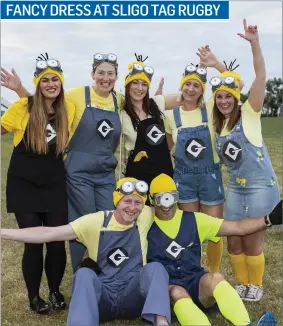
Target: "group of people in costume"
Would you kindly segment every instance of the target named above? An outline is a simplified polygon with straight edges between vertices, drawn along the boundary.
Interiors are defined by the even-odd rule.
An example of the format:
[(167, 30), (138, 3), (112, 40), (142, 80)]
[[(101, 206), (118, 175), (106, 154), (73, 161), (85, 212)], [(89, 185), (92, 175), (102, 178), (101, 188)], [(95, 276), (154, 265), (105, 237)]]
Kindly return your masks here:
[[(247, 101), (240, 107), (240, 91), (243, 83), (239, 74), (233, 71), (233, 66), (220, 63), (208, 46), (197, 49), (201, 64), (185, 66), (180, 85), (181, 94), (163, 95), (161, 89), (150, 99), (149, 90), (154, 71), (140, 55), (129, 65), (125, 83), (125, 96), (113, 90), (119, 73), (116, 54), (94, 54), (91, 76), (96, 84), (91, 86), (71, 88), (65, 92), (63, 88), (64, 77), (60, 61), (49, 58), (47, 54), (38, 56), (34, 76), (35, 94), (31, 96), (21, 83), (15, 71), (1, 70), (1, 84), (17, 92), (21, 98), (11, 105), (1, 120), (1, 134), (14, 132), (14, 147), (7, 177), (7, 212), (15, 214), (20, 229), (2, 229), (1, 238), (25, 242), (22, 267), (31, 309), (39, 313), (47, 313), (51, 308), (66, 309), (66, 302), (59, 289), (66, 265), (65, 241), (70, 240), (70, 254), (74, 273), (73, 290), (67, 325), (98, 325), (100, 321), (141, 317), (156, 325), (170, 325), (170, 302), (181, 325), (211, 325), (205, 312), (218, 311), (234, 325), (250, 325), (250, 318), (242, 300), (259, 301), (263, 295), (262, 280), (264, 271), (263, 234), (270, 225), (282, 223), (279, 216), (270, 214), (280, 200), (278, 184), (261, 132), (260, 112), (264, 100), (266, 76), (264, 59), (261, 52), (257, 26), (247, 26), (244, 19), (244, 33), (239, 35), (250, 43), (253, 57), (255, 76)], [(228, 252), (238, 284), (234, 289), (219, 271), (223, 248), (222, 236), (227, 236)], [(40, 297), (40, 282), (43, 270), (43, 246), (46, 242), (45, 269), (50, 292), (49, 299), (51, 305)], [(212, 66), (220, 73), (210, 80), (213, 96), (205, 103), (204, 94), (207, 84), (207, 70)], [(207, 240), (208, 273), (201, 265), (201, 243)], [(225, 197), (220, 164), (225, 164), (228, 170), (229, 184)], [(268, 312), (259, 320), (258, 324), (269, 319), (271, 325), (274, 320)], [(87, 249), (88, 258), (83, 259)], [(116, 183), (115, 170), (119, 177)]]

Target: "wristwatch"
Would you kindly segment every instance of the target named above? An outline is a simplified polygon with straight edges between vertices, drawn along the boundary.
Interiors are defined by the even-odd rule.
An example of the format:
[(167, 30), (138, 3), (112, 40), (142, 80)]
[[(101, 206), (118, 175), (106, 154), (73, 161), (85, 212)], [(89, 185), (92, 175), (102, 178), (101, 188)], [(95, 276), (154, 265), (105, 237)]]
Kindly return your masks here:
[(269, 215), (265, 215), (267, 216), (264, 216), (264, 221), (267, 226), (267, 227), (271, 227), (272, 225), (272, 224), (269, 218)]

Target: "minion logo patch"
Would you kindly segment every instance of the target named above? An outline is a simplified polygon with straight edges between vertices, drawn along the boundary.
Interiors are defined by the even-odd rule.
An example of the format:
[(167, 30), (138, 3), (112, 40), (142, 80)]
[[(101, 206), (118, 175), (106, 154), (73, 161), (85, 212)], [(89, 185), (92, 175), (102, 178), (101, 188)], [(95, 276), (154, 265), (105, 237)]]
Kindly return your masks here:
[(165, 137), (165, 132), (163, 128), (159, 125), (157, 124), (153, 124), (148, 127), (145, 132), (145, 138), (148, 144), (153, 145), (157, 145), (161, 144)]
[(225, 158), (231, 162), (235, 162), (239, 161), (242, 157), (242, 150), (239, 144), (234, 141), (230, 140), (224, 144), (223, 149), (223, 154)]
[(206, 147), (204, 143), (201, 139), (196, 138), (192, 138), (188, 140), (185, 146), (185, 150), (186, 154), (190, 160), (196, 160), (200, 159), (204, 157)]
[(46, 129), (46, 142), (49, 144), (51, 144), (55, 142), (55, 139), (57, 135), (56, 132), (50, 123), (48, 123)]
[(177, 242), (174, 241), (173, 240), (165, 250), (165, 255), (170, 259), (179, 259), (181, 255), (182, 250), (186, 249), (185, 248), (179, 245)]
[(124, 248), (120, 247), (121, 248), (115, 248), (110, 251), (107, 256), (107, 261), (111, 266), (116, 268), (121, 267), (123, 267), (128, 261), (129, 257), (128, 253)]
[(100, 120), (97, 124), (97, 128), (96, 126), (98, 136), (102, 139), (106, 139), (113, 131), (114, 130), (113, 127), (112, 123), (108, 120), (106, 119), (102, 119), (104, 120)]

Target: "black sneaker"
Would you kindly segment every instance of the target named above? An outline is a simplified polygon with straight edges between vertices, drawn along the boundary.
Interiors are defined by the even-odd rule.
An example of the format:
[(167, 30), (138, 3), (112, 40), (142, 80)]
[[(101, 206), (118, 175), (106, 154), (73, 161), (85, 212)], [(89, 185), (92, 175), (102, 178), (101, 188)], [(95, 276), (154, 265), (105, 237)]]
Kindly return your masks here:
[(51, 308), (52, 307), (39, 296), (37, 296), (33, 298), (34, 299), (30, 301), (30, 308), (34, 311), (39, 314), (45, 314), (49, 312)]
[(51, 302), (53, 309), (63, 310), (66, 309), (67, 305), (64, 299), (64, 296), (59, 292), (54, 292), (49, 294), (49, 301)]

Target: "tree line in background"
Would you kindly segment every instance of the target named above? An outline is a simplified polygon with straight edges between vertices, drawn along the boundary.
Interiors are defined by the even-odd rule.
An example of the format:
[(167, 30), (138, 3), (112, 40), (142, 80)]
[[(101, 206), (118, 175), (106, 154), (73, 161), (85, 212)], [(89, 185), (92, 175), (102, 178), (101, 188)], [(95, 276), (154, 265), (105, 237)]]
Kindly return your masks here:
[[(283, 116), (283, 107), (282, 98), (283, 86), (282, 79), (280, 78), (272, 78), (274, 79), (269, 79), (266, 84), (266, 92), (263, 109), (262, 110), (262, 117), (274, 117)], [(241, 102), (243, 103), (247, 100), (249, 93), (245, 94), (241, 94)]]

